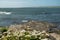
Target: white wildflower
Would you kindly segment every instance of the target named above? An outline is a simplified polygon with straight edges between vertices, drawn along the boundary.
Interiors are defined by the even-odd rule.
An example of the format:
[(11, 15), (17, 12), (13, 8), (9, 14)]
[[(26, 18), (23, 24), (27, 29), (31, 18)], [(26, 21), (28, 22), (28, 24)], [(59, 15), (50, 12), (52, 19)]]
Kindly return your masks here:
[(43, 39), (40, 40), (50, 40), (47, 38)]
[(31, 35), (27, 35), (24, 37), (31, 37)]
[(21, 30), (20, 32), (27, 32), (25, 30)]
[(1, 37), (4, 38), (4, 35)]
[(7, 31), (8, 35), (12, 34), (9, 32), (8, 32)]
[(10, 35), (5, 36), (8, 37), (10, 37)]
[(48, 36), (50, 35), (46, 33), (47, 37)]
[(41, 33), (46, 33), (46, 31), (42, 31)]

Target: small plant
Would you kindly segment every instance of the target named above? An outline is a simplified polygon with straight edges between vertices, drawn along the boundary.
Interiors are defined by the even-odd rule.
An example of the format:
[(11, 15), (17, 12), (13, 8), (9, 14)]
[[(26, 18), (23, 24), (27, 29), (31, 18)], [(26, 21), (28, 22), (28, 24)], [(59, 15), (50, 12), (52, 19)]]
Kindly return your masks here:
[(9, 28), (1, 27), (0, 29), (0, 33), (1, 31), (2, 33), (7, 31), (8, 29)]

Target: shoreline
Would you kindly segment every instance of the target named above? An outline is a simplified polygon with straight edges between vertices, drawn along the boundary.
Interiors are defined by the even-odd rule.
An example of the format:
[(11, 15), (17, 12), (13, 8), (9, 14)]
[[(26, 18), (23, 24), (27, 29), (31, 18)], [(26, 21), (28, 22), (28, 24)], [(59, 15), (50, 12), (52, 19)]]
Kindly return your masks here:
[[(45, 22), (44, 21), (34, 21), (34, 20), (31, 20), (25, 23), (23, 23), (18, 25), (15, 25), (15, 28), (17, 28), (18, 27), (18, 29), (25, 29), (25, 27), (28, 27), (33, 29), (29, 29), (31, 32), (32, 30), (37, 30), (38, 29), (38, 31), (41, 31), (42, 32), (42, 31), (45, 31), (50, 34), (49, 35), (51, 35), (51, 40), (60, 40), (59, 36), (60, 37), (60, 33), (59, 32), (60, 32), (60, 29), (57, 29), (57, 25), (55, 23)], [(22, 26), (19, 28), (19, 26)], [(15, 30), (12, 30), (12, 31), (15, 31)], [(12, 29), (14, 29), (13, 27)], [(38, 25), (36, 26), (36, 25)], [(16, 26), (18, 26), (16, 27)], [(13, 25), (14, 26), (14, 25)], [(22, 28), (21, 27), (22, 27)], [(11, 28), (10, 29), (11, 29)]]
[[(8, 26), (8, 28), (4, 28), (4, 27), (0, 29), (0, 30), (2, 30), (3, 33), (2, 34), (4, 33), (5, 34), (6, 30), (8, 34), (9, 32), (12, 32), (13, 33), (17, 32), (16, 34), (13, 34), (16, 35), (18, 32), (21, 32), (23, 30), (29, 31), (29, 34), (30, 32), (33, 32), (34, 29), (36, 32), (39, 32), (40, 31), (40, 32), (43, 32), (44, 31), (45, 33), (48, 33), (48, 35), (50, 35), (50, 37), (49, 37), (52, 40), (54, 39), (55, 40), (56, 39), (56, 40), (60, 40), (59, 38), (60, 36), (57, 35), (60, 35), (59, 31), (60, 32), (60, 30), (56, 28), (57, 26), (55, 24), (52, 23), (49, 23), (49, 22), (44, 22), (44, 21), (34, 21), (34, 20), (32, 20), (28, 22), (26, 22), (21, 24), (10, 25), (10, 26)], [(9, 29), (7, 30), (7, 29)], [(57, 36), (57, 37), (56, 36)], [(57, 38), (58, 37), (58, 38)]]

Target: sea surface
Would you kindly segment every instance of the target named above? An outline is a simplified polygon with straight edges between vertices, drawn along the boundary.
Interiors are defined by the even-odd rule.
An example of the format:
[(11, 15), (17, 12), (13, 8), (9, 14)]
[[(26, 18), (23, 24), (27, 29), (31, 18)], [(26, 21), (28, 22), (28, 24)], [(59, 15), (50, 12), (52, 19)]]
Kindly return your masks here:
[(44, 21), (58, 23), (59, 25), (60, 21), (60, 8), (0, 8), (0, 26), (7, 26), (13, 24), (18, 24), (23, 22), (27, 22), (29, 20)]

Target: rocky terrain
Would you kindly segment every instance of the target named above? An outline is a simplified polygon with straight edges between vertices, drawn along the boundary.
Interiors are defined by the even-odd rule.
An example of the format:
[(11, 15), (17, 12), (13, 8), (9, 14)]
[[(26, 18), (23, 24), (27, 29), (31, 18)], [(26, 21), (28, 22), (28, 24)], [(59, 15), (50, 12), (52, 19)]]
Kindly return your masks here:
[(33, 30), (36, 29), (34, 30), (44, 31), (44, 30), (48, 32), (60, 31), (57, 29), (57, 26), (55, 24), (46, 22), (40, 21), (32, 21), (34, 20), (31, 21), (17, 25), (17, 24), (9, 26), (9, 30), (10, 29), (14, 31), (17, 30), (21, 30), (27, 28), (25, 27), (30, 27), (31, 29), (29, 30)]
[[(34, 30), (42, 32), (43, 31), (44, 31), (50, 35), (50, 37), (49, 35), (50, 40), (60, 40), (60, 29), (58, 29), (56, 24), (46, 22), (40, 21), (32, 21), (34, 20), (30, 21), (20, 24), (10, 25), (8, 29), (8, 31), (12, 32), (13, 33), (17, 32), (18, 30), (18, 32), (24, 30), (29, 31), (30, 32)], [(47, 39), (46, 38), (46, 40), (47, 40)]]

